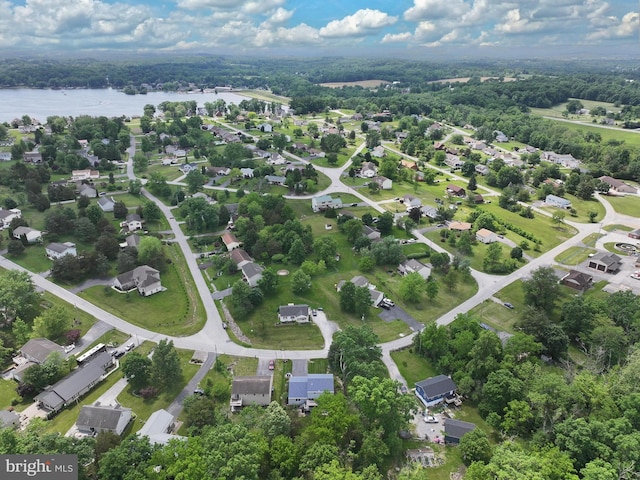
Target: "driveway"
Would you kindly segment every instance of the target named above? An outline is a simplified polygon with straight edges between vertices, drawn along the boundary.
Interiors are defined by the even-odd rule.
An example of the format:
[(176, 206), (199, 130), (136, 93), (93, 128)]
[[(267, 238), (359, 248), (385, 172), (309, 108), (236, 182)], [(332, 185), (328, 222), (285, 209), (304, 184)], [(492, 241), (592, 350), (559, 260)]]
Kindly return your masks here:
[(256, 375), (259, 376), (269, 376), (274, 372), (268, 369), (270, 360), (274, 360), (276, 359), (264, 358), (259, 358), (258, 361), (258, 365)]
[(209, 353), (206, 359), (200, 368), (183, 389), (167, 408), (167, 411), (176, 417), (178, 417), (183, 408), (183, 402), (185, 398), (193, 394), (196, 387), (197, 387), (214, 364), (216, 360), (216, 355), (213, 353)]
[(76, 347), (73, 351), (66, 355), (68, 357), (76, 354), (80, 352), (89, 345), (95, 341), (103, 335), (109, 331), (113, 329), (113, 327), (107, 323), (99, 320), (87, 331), (87, 333), (76, 342)]
[(110, 285), (114, 282), (112, 277), (101, 277), (89, 279), (78, 285), (68, 290), (73, 293), (77, 293), (81, 292), (86, 289), (96, 286), (105, 285)]
[(232, 294), (232, 288), (228, 288), (223, 290), (217, 291), (211, 293), (211, 296), (213, 300), (221, 300), (228, 296)]
[(417, 332), (424, 328), (424, 324), (418, 322), (409, 314), (397, 305), (388, 309), (381, 309), (381, 311), (377, 316), (386, 322), (391, 322), (397, 319), (404, 321), (413, 331)]
[(292, 362), (292, 372), (291, 372), (293, 376), (306, 376), (308, 373), (308, 361), (305, 359), (294, 359)]

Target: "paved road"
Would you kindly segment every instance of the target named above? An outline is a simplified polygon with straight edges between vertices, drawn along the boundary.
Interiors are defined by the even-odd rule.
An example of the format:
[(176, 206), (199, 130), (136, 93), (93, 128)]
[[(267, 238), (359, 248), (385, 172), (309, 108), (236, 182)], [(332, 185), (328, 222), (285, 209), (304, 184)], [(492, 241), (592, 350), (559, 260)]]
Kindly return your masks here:
[(97, 320), (92, 327), (88, 330), (86, 334), (79, 339), (76, 343), (76, 348), (66, 356), (74, 355), (81, 351), (94, 342), (103, 335), (114, 328), (111, 325), (101, 320)]
[(220, 300), (227, 297), (228, 296), (230, 296), (232, 292), (232, 288), (228, 288), (223, 290), (217, 291), (211, 293), (211, 297), (215, 300)]
[(216, 353), (209, 353), (205, 361), (200, 368), (184, 388), (167, 408), (167, 411), (177, 418), (183, 409), (183, 402), (185, 398), (193, 394), (195, 389), (200, 383), (215, 363), (216, 359)]

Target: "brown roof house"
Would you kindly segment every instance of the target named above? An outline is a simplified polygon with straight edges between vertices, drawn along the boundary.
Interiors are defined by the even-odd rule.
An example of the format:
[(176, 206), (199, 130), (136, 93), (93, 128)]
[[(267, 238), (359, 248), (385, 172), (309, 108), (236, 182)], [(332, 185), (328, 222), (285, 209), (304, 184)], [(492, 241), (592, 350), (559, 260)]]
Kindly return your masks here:
[(139, 294), (146, 297), (165, 290), (161, 283), (160, 272), (152, 267), (146, 265), (142, 265), (128, 272), (126, 272), (116, 277), (113, 282), (113, 287), (117, 290), (123, 292), (128, 292), (137, 289)]
[(464, 188), (453, 184), (449, 184), (446, 188), (446, 189), (445, 193), (460, 197), (464, 197), (466, 194), (466, 192)]
[(237, 411), (244, 406), (251, 405), (267, 406), (271, 402), (272, 382), (273, 378), (270, 374), (269, 376), (255, 376), (237, 377), (233, 379), (230, 403), (232, 413)]
[(233, 233), (229, 232), (226, 232), (222, 234), (221, 238), (226, 247), (228, 251), (231, 251), (242, 246), (242, 242), (237, 239)]
[(592, 276), (585, 273), (574, 270), (570, 270), (561, 280), (561, 284), (567, 286), (576, 290), (581, 291), (585, 290), (591, 286), (593, 280)]

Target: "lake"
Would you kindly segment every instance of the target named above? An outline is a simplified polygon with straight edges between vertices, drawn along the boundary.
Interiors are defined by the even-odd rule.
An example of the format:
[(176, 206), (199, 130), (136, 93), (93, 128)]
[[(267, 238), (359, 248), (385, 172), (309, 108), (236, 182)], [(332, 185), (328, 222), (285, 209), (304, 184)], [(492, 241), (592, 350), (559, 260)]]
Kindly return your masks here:
[(187, 101), (196, 100), (199, 106), (204, 106), (204, 102), (214, 102), (219, 99), (223, 99), (227, 104), (236, 103), (248, 98), (232, 92), (204, 93), (152, 92), (145, 95), (127, 95), (115, 89), (86, 89), (64, 90), (30, 89), (0, 89), (0, 122), (9, 122), (26, 114), (44, 123), (48, 116), (58, 115), (76, 117), (82, 115), (114, 117), (123, 115), (127, 116), (142, 115), (144, 106), (148, 104), (157, 105), (165, 101)]

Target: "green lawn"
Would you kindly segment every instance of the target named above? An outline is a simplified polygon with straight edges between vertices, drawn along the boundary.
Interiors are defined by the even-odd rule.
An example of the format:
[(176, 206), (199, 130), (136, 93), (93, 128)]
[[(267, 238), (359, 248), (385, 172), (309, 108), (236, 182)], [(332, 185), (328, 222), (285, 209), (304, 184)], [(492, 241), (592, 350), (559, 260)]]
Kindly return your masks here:
[(167, 408), (175, 398), (182, 390), (199, 369), (199, 365), (188, 363), (193, 354), (193, 351), (176, 349), (179, 357), (183, 375), (181, 381), (174, 384), (168, 389), (152, 399), (146, 400), (141, 397), (134, 395), (129, 385), (117, 398), (118, 402), (125, 407), (132, 409), (136, 416), (131, 432), (134, 433), (141, 428), (152, 413), (159, 409)]
[(575, 246), (569, 248), (555, 257), (555, 261), (562, 264), (567, 265), (576, 265), (584, 261), (588, 258), (590, 254), (593, 254), (597, 252), (597, 250), (589, 248)]
[(206, 314), (191, 278), (186, 270), (186, 266), (177, 245), (171, 245), (166, 247), (173, 263), (169, 265), (161, 275), (162, 284), (167, 290), (148, 297), (143, 297), (134, 292), (123, 294), (119, 293), (108, 287), (102, 286), (92, 287), (83, 291), (79, 295), (115, 315), (133, 324), (161, 333), (173, 335), (190, 335), (200, 330), (206, 320)]
[(27, 246), (21, 255), (15, 256), (9, 255), (10, 260), (16, 263), (26, 269), (32, 272), (37, 273), (45, 272), (51, 268), (53, 262), (46, 257), (44, 245), (39, 244)]
[(233, 376), (252, 376), (256, 375), (258, 364), (258, 359), (255, 357), (240, 357), (223, 354), (218, 356), (218, 361), (219, 361), (225, 364)]
[[(11, 380), (5, 380), (0, 377), (0, 409), (4, 410), (12, 405), (12, 401), (17, 401), (22, 398), (16, 393), (16, 388), (18, 385), (15, 381)], [(19, 403), (14, 406), (15, 410), (21, 411), (30, 404), (24, 403), (25, 404)]]
[[(565, 194), (563, 197), (571, 201), (572, 208), (576, 210), (576, 216), (571, 215), (566, 211), (566, 219), (574, 222), (585, 223), (590, 223), (589, 214), (592, 211), (597, 213), (595, 220), (596, 222), (602, 219), (605, 214), (605, 209), (601, 202), (594, 199), (590, 200), (584, 200), (569, 194)], [(543, 209), (552, 215), (559, 212), (558, 208), (551, 207), (543, 207)]]
[(490, 299), (486, 300), (472, 309), (470, 313), (483, 322), (499, 330), (503, 330), (511, 333), (515, 333), (514, 326), (517, 321), (519, 316), (519, 312), (523, 310), (526, 305), (521, 280), (512, 283), (501, 290), (494, 296), (502, 302), (509, 302), (514, 305), (514, 309), (509, 309), (503, 305)]
[(308, 362), (308, 373), (319, 374), (324, 374), (328, 372), (328, 360), (325, 358), (317, 358), (315, 359), (310, 359)]
[(438, 373), (434, 367), (427, 360), (412, 352), (411, 348), (402, 350), (391, 352), (391, 356), (398, 367), (399, 371), (406, 381), (409, 388), (414, 388), (415, 383), (430, 377), (438, 375)]
[[(284, 361), (275, 361), (275, 368), (273, 374), (273, 390), (272, 400), (280, 403), (281, 405), (286, 404), (288, 396), (288, 387), (287, 374), (290, 374), (292, 370), (292, 362), (290, 361), (282, 362)], [(325, 374), (326, 372), (320, 372)]]
[(584, 238), (584, 239), (582, 243), (587, 246), (591, 247), (595, 247), (596, 245), (597, 240), (603, 236), (605, 235), (603, 234), (597, 233), (593, 233)]
[[(616, 212), (627, 215), (635, 217), (640, 217), (640, 203), (637, 197), (629, 195), (631, 196), (615, 197), (607, 197), (607, 201), (612, 205)], [(636, 136), (640, 137), (640, 135)]]
[[(571, 131), (580, 132), (585, 135), (588, 133), (593, 133), (601, 135), (601, 142), (606, 144), (609, 140), (620, 141), (624, 141), (625, 144), (631, 146), (640, 146), (640, 134), (633, 131), (627, 130), (620, 128), (619, 129), (603, 128), (594, 125), (573, 123), (556, 120), (549, 120), (556, 122), (556, 127), (561, 131), (563, 127)], [(590, 117), (587, 121), (591, 122)]]
[(611, 225), (606, 225), (604, 228), (605, 231), (612, 232), (617, 230), (619, 231), (626, 232), (630, 232), (634, 229), (633, 228), (625, 225), (617, 224), (609, 224)]

